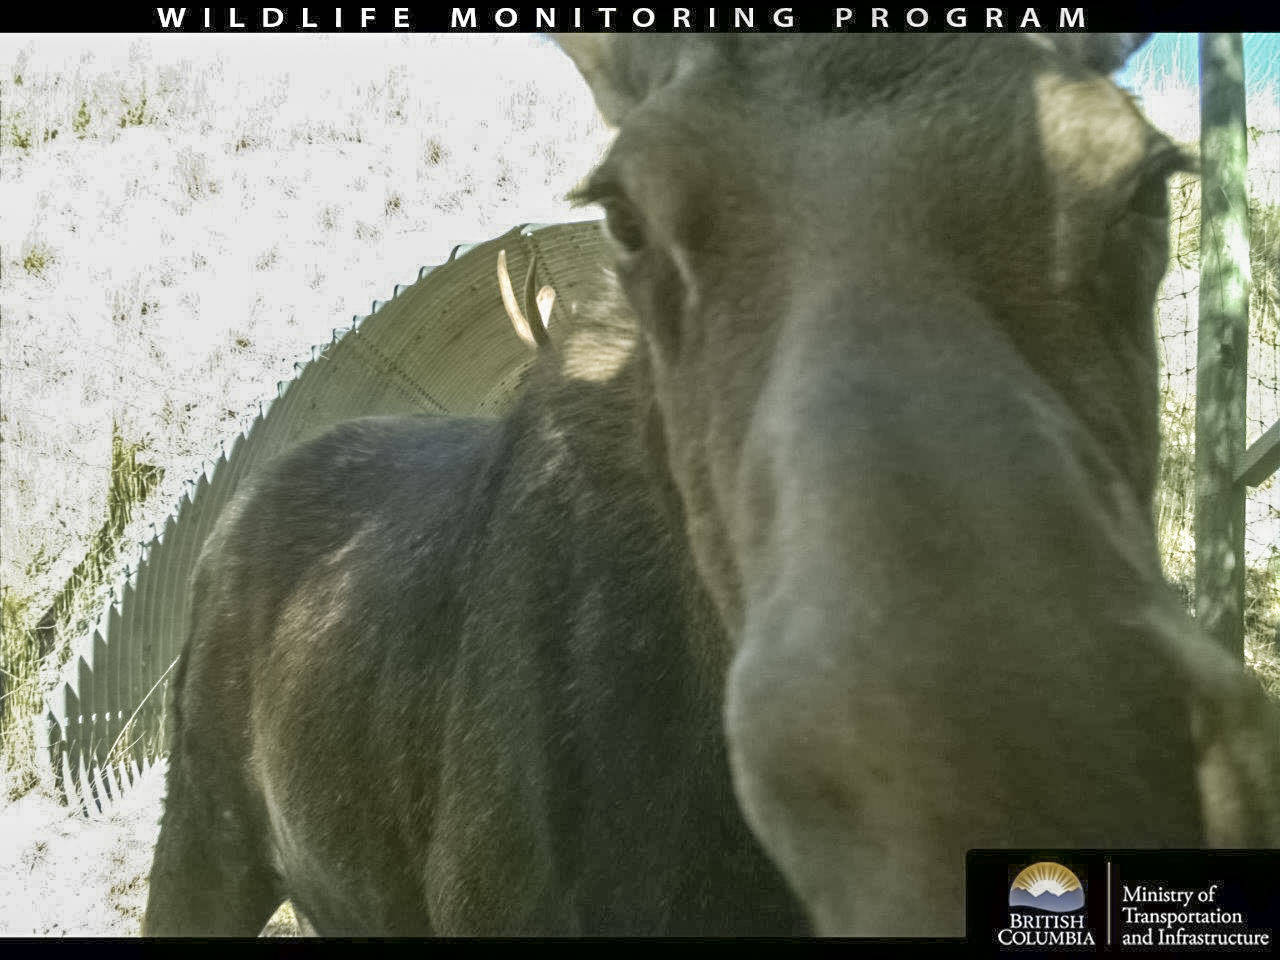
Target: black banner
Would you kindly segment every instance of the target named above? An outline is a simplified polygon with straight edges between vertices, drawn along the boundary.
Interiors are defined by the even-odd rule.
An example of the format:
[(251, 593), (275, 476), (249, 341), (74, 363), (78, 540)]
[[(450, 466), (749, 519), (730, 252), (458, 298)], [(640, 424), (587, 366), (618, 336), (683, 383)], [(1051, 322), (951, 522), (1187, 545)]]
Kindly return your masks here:
[(1280, 851), (1208, 850), (1087, 851), (1001, 850), (970, 852), (967, 865), (967, 939), (970, 947), (988, 950), (992, 956), (1021, 953), (1201, 954), (1272, 955), (1280, 928)]
[(0, 20), (5, 31), (48, 32), (314, 33), (607, 31), (628, 32), (1033, 32), (1094, 31), (1191, 32), (1220, 31), (1263, 32), (1280, 30), (1280, 4), (1229, 2), (1131, 2), (1048, 5), (1012, 5), (997, 3), (847, 4), (712, 4), (661, 6), (643, 4), (515, 5), (455, 6), (396, 4), (225, 5), (139, 4), (101, 5), (11, 4)]

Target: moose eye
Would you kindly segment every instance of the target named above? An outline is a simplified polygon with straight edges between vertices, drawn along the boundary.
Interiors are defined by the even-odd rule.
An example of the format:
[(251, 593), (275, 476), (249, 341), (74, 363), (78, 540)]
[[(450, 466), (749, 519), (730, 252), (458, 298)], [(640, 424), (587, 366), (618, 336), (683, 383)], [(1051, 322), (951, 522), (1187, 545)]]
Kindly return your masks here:
[(1168, 171), (1161, 171), (1157, 173), (1145, 175), (1130, 200), (1129, 207), (1131, 212), (1147, 217), (1165, 219), (1169, 211), (1168, 198)]
[(637, 211), (626, 200), (616, 199), (603, 202), (606, 215), (605, 223), (608, 234), (623, 252), (630, 254), (637, 253), (645, 247), (645, 234), (643, 221)]
[(1174, 172), (1190, 170), (1194, 162), (1180, 149), (1170, 147), (1148, 164), (1129, 202), (1129, 211), (1147, 217), (1165, 219), (1169, 213), (1169, 179)]

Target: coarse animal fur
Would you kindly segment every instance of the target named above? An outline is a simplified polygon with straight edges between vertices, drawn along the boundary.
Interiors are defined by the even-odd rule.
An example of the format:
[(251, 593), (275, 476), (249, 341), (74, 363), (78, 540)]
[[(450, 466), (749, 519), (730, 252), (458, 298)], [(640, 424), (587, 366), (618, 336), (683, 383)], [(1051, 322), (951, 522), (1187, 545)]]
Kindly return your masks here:
[(191, 635), (176, 676), (169, 789), (145, 924), (148, 933), (255, 933), (285, 896), (323, 933), (784, 933), (957, 936), (963, 929), (963, 854), (973, 847), (1273, 846), (1280, 842), (1276, 711), (1242, 669), (1195, 630), (1161, 579), (1151, 512), (1158, 445), (1153, 300), (1167, 257), (1166, 176), (1185, 160), (1107, 77), (1137, 43), (1131, 36), (563, 36), (618, 138), (579, 194), (605, 207), (624, 299), (544, 356), (513, 412), (501, 421), (391, 417), (348, 423), (286, 455), (252, 481), (221, 518), (198, 567)]

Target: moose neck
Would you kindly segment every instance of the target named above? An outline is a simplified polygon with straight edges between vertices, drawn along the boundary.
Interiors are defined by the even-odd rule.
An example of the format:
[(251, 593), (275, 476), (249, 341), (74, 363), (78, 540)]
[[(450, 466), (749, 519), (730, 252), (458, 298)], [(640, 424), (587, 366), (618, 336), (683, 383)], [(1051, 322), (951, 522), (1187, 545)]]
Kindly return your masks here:
[[(567, 522), (571, 528), (558, 534), (569, 542), (577, 538), (626, 537), (616, 545), (639, 578), (666, 577), (670, 582), (670, 605), (681, 607), (685, 635), (705, 689), (717, 700), (731, 652), (723, 625), (696, 569), (686, 530), (685, 508), (667, 463), (667, 444), (652, 385), (648, 359), (631, 310), (616, 290), (593, 308), (591, 314), (575, 319), (573, 329), (555, 348), (543, 351), (528, 375), (526, 387), (506, 423), (496, 462), (508, 483), (531, 495), (538, 486), (556, 488), (550, 496), (529, 496), (530, 510), (545, 512), (535, 522), (559, 528)], [(554, 504), (569, 505), (569, 516), (545, 513), (562, 509)]]

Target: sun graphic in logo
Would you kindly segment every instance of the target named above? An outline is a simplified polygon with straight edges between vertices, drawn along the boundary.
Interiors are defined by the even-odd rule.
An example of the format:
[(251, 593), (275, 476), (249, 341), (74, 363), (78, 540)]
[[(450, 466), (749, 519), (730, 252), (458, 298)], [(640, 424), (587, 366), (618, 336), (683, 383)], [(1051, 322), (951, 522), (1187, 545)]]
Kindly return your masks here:
[(1017, 874), (1010, 889), (1009, 906), (1029, 907), (1059, 913), (1074, 911), (1084, 906), (1084, 892), (1082, 884), (1074, 873), (1062, 865), (1052, 862), (1039, 862), (1026, 867)]

